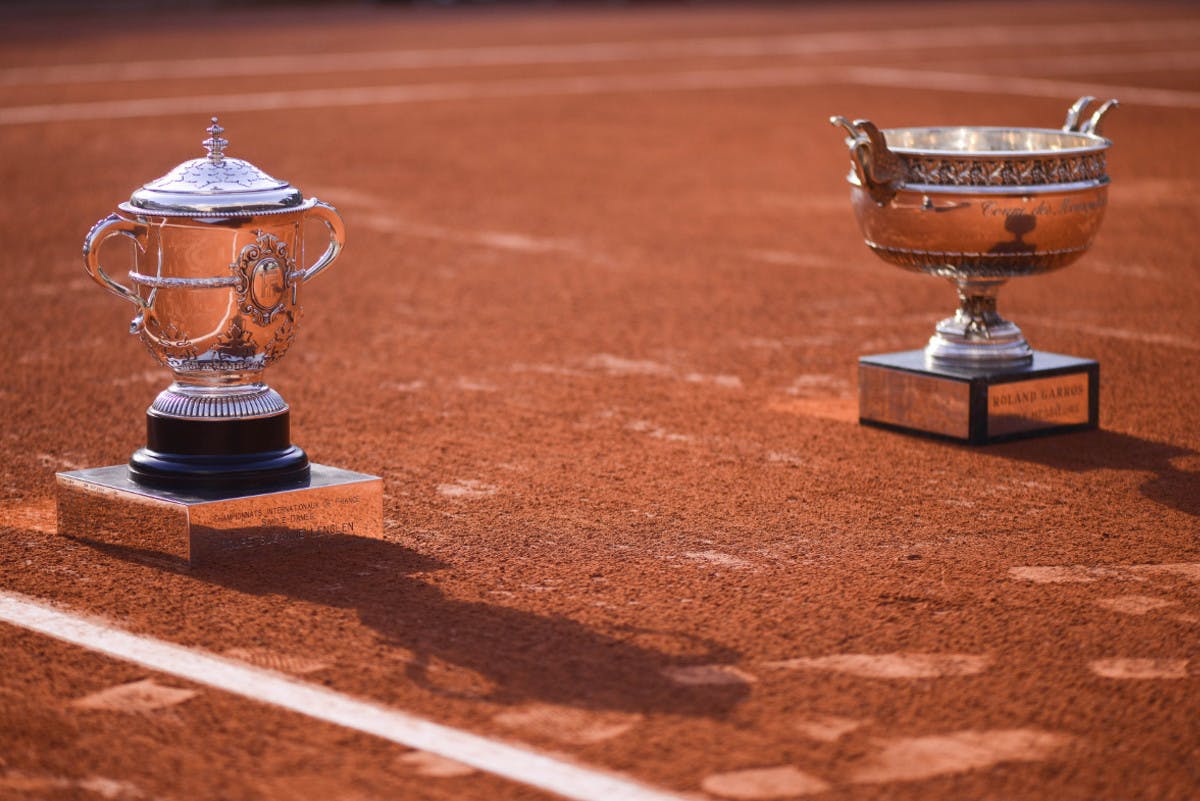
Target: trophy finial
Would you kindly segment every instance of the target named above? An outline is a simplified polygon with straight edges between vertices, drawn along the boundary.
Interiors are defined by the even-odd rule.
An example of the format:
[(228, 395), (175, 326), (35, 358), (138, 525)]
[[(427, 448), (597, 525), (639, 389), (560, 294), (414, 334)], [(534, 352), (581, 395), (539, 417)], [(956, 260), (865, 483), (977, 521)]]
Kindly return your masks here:
[(221, 163), (223, 160), (223, 150), (230, 143), (219, 135), (225, 130), (219, 125), (217, 116), (211, 117), (212, 125), (205, 130), (210, 134), (210, 138), (202, 142), (208, 151), (208, 159), (213, 163)]

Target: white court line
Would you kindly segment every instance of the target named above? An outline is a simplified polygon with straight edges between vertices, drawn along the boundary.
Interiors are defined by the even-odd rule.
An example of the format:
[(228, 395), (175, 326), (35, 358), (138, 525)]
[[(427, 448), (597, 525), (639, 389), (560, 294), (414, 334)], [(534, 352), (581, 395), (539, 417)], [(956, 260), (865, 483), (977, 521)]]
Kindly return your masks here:
[(827, 82), (833, 73), (820, 69), (791, 67), (734, 71), (711, 70), (650, 74), (581, 76), (490, 81), (433, 83), (238, 94), (208, 95), (74, 103), (0, 108), (0, 125), (162, 116), (180, 114), (380, 105), (433, 101), (528, 97), (548, 95), (581, 95), (672, 90), (697, 90), (800, 85)]
[(1200, 108), (1200, 92), (1194, 92), (1043, 79), (893, 68), (861, 67), (788, 67), (780, 68), (541, 78), (479, 82), (432, 83), (237, 94), (207, 95), (56, 104), (0, 108), (0, 126), (26, 124), (289, 109), (352, 107), (438, 101), (653, 92), (658, 91), (697, 91), (765, 87), (853, 84), (923, 90), (961, 91), (974, 93), (1066, 98), (1089, 94), (1118, 98), (1127, 104), (1176, 108)]
[[(1067, 81), (1006, 75), (1002, 76), (914, 69), (870, 67), (846, 67), (841, 70), (845, 82), (866, 85), (922, 90), (960, 91), (974, 93), (1063, 98), (1092, 94), (1106, 98), (1116, 97), (1124, 104), (1178, 108), (1200, 108), (1200, 92), (1100, 84), (1084, 81)], [(1119, 59), (1109, 60), (1119, 70)]]
[(1057, 75), (1143, 71), (1160, 71), (1194, 70), (1200, 67), (1200, 50), (1111, 54), (1065, 55), (1040, 58), (1012, 57), (978, 59), (933, 65), (927, 64), (922, 66), (958, 69), (974, 69), (1010, 66), (1018, 68), (1033, 77), (1039, 72), (1051, 72)]
[(21, 594), (0, 591), (0, 621), (39, 633), (163, 673), (205, 685), (414, 748), (433, 753), (504, 778), (579, 801), (679, 801), (683, 798), (603, 771), (578, 766), (525, 749), (465, 732), (260, 668), (130, 632), (60, 610)]
[(1191, 41), (1200, 35), (1200, 21), (1193, 19), (1075, 23), (1070, 24), (956, 27), (820, 33), (769, 37), (730, 37), (627, 42), (499, 46), (434, 50), (405, 50), (293, 55), (230, 56), (193, 59), (18, 67), (0, 70), (0, 85), (14, 85), (294, 74), (318, 74), (386, 69), (592, 63), (696, 57), (750, 57), (816, 55), (844, 52), (888, 52), (950, 48), (1051, 44), (1060, 46), (1183, 39)]
[(600, 260), (593, 254), (588, 253), (579, 243), (571, 240), (540, 237), (509, 231), (475, 230), (457, 229), (405, 220), (391, 215), (368, 212), (355, 216), (355, 225), (382, 233), (464, 243), (506, 251), (525, 253), (559, 253)]

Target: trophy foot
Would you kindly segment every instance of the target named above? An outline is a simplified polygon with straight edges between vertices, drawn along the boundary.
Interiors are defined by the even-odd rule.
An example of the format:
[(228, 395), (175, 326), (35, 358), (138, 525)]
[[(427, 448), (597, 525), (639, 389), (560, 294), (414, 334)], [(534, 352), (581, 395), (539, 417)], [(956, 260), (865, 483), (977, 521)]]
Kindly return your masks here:
[(286, 412), (289, 408), (279, 393), (264, 383), (258, 382), (235, 388), (219, 386), (215, 387), (186, 385), (175, 382), (156, 397), (150, 409), (166, 417), (202, 419), (243, 418), (264, 417)]
[(1033, 351), (1018, 326), (999, 315), (996, 309), (996, 295), (1004, 281), (992, 279), (957, 279), (959, 307), (954, 316), (940, 321), (925, 350), (926, 358), (930, 364), (957, 367), (1017, 367), (1029, 364), (1033, 358)]
[(1020, 330), (1015, 324), (1007, 321), (988, 326), (981, 335), (962, 325), (957, 316), (942, 321), (937, 327), (937, 333), (931, 337), (925, 351), (928, 361), (937, 364), (972, 367), (980, 366), (997, 367), (1025, 365), (1032, 361), (1033, 351)]
[(129, 462), (129, 476), (136, 483), (158, 488), (194, 490), (209, 489), (225, 490), (282, 485), (307, 479), (309, 475), (309, 462), (303, 450), (291, 444), (288, 410), (267, 417), (191, 419), (168, 416), (152, 408), (147, 413), (147, 446), (135, 452)]
[(198, 455), (163, 453), (144, 448), (135, 452), (129, 461), (129, 474), (136, 483), (151, 487), (170, 489), (224, 489), (280, 486), (305, 480), (309, 475), (309, 464), (306, 454), (295, 445), (281, 451), (246, 455), (241, 457), (225, 456), (217, 457)]

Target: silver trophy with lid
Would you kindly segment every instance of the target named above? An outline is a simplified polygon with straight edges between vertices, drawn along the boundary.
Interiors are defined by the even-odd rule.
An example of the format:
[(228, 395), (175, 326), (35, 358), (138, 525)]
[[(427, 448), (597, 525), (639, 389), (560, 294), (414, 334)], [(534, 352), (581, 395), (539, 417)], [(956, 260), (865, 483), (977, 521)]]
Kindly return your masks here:
[[(305, 284), (337, 260), (344, 243), (344, 224), (334, 206), (303, 195), (298, 188), (226, 153), (229, 144), (215, 116), (203, 143), (207, 154), (184, 162), (139, 189), (90, 230), (83, 244), (84, 268), (97, 283), (135, 307), (130, 330), (174, 377), (147, 409), (147, 442), (123, 465), (59, 474), (60, 531), (102, 530), (107, 508), (115, 516), (108, 532), (128, 543), (132, 527), (125, 512), (159, 503), (166, 518), (154, 528), (183, 533), (168, 550), (186, 559), (239, 531), (261, 538), (263, 530), (324, 531), (377, 535), (381, 528), (381, 484), (379, 478), (315, 464), (290, 439), (289, 406), (263, 379), (264, 371), (284, 356), (296, 338), (302, 314), (301, 297)], [(133, 242), (134, 263), (126, 281), (105, 268), (101, 248), (115, 236)], [(328, 233), (328, 246), (310, 262), (303, 245), (306, 225), (320, 222)]]
[[(227, 156), (223, 130), (213, 117), (203, 157), (184, 162), (161, 177), (145, 184), (89, 232), (83, 246), (85, 269), (94, 280), (136, 308), (129, 330), (140, 338), (155, 359), (173, 373), (174, 382), (157, 396), (148, 411), (148, 444), (134, 454), (129, 465), (135, 479), (145, 483), (175, 486), (266, 483), (304, 478), (309, 468), (304, 452), (289, 442), (288, 404), (262, 380), (265, 368), (282, 358), (295, 339), (302, 312), (300, 297), (303, 285), (334, 262), (344, 245), (344, 225), (336, 209), (269, 175), (247, 161)], [(100, 260), (100, 245), (113, 236), (124, 236), (135, 244), (135, 266), (126, 285), (110, 275)], [(311, 219), (327, 226), (330, 244), (310, 266), (305, 263), (303, 229)]]

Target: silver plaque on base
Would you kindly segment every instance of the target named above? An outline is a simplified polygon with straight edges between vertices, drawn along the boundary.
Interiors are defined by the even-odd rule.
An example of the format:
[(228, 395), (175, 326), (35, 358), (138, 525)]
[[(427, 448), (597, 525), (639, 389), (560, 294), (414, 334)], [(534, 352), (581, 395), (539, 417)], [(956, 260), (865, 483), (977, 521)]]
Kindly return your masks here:
[(125, 464), (56, 474), (58, 533), (96, 546), (117, 549), (126, 557), (178, 566), (215, 562), (248, 548), (313, 537), (343, 535), (370, 538), (382, 538), (382, 479), (374, 476), (311, 463), (308, 476), (292, 483), (242, 491), (153, 487), (134, 480)]
[(927, 363), (923, 349), (903, 352), (865, 356), (859, 359), (859, 415), (863, 424), (978, 444), (1093, 428), (1098, 424), (1099, 364), (1095, 361), (1035, 350), (1030, 363), (1007, 369), (971, 366), (957, 367)]

